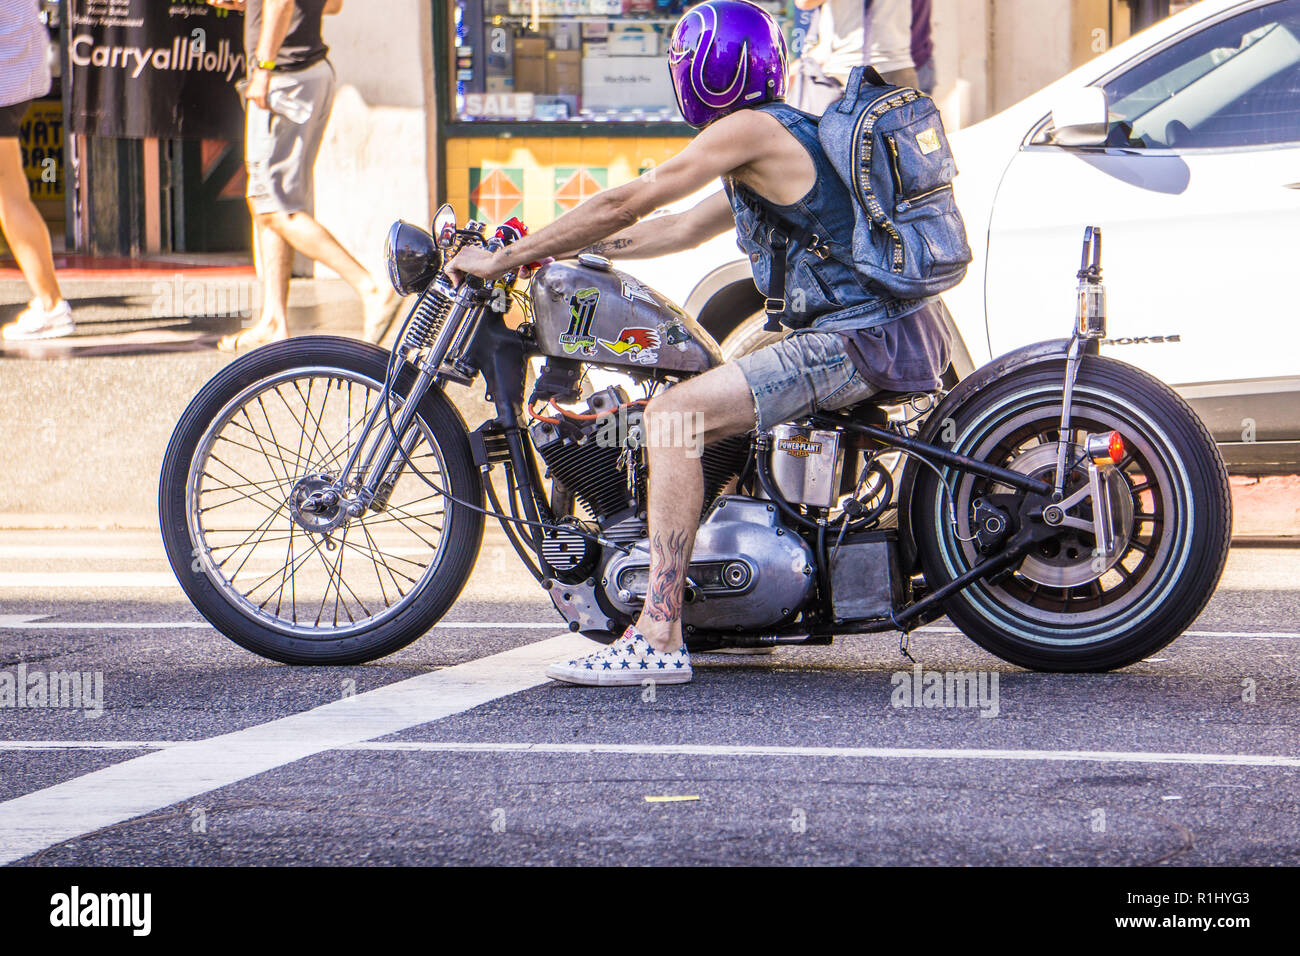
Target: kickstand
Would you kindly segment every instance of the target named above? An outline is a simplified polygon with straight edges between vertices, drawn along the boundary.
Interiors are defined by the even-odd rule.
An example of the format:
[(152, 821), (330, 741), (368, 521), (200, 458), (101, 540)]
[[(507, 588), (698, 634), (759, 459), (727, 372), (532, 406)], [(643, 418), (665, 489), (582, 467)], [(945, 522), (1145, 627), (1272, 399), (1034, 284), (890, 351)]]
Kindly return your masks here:
[(901, 655), (907, 658), (910, 663), (915, 664), (917, 663), (910, 653), (910, 631), (898, 623), (891, 611), (891, 618), (900, 632), (900, 637), (899, 648)]

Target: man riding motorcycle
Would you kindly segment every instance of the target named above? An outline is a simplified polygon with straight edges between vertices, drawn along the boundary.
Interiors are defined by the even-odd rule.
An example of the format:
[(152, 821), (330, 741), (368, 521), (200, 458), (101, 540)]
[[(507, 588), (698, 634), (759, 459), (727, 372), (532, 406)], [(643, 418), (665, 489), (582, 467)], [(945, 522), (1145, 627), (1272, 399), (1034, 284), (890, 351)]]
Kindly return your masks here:
[[(650, 574), (648, 593), (639, 619), (614, 643), (586, 657), (551, 665), (546, 674), (556, 680), (597, 686), (688, 682), (693, 675), (681, 625), (684, 586), (703, 501), (702, 445), (757, 428), (763, 430), (820, 409), (831, 410), (858, 404), (877, 391), (934, 390), (949, 360), (950, 339), (932, 299), (902, 301), (882, 294), (854, 268), (848, 241), (854, 228), (854, 199), (818, 143), (817, 120), (784, 104), (788, 56), (780, 28), (763, 9), (745, 0), (710, 0), (692, 7), (675, 26), (667, 57), (682, 116), (700, 132), (681, 153), (630, 183), (601, 192), (542, 229), (497, 252), (467, 246), (446, 267), (455, 283), (469, 274), (490, 280), (542, 258), (587, 252), (641, 259), (683, 251), (733, 228), (751, 261), (756, 285), (792, 332), (783, 340), (668, 389), (651, 400), (643, 416), (647, 436), (673, 436), (675, 440), (648, 442)], [(645, 218), (655, 210), (689, 196), (719, 177), (724, 188), (683, 214)], [(772, 222), (793, 225), (790, 236), (773, 239)], [(774, 267), (788, 277), (783, 288), (770, 288)]]

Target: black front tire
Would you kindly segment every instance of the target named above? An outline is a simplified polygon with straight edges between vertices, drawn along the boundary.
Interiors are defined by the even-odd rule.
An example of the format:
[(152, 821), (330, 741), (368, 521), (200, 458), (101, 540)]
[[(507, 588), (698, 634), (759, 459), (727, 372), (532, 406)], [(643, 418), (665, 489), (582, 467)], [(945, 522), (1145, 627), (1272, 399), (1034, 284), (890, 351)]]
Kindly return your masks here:
[[(286, 372), (337, 373), (361, 377), (372, 383), (383, 384), (389, 353), (353, 339), (309, 335), (263, 347), (229, 364), (198, 393), (180, 419), (165, 454), (159, 484), (159, 517), (164, 546), (176, 578), (198, 611), (221, 633), (255, 654), (291, 665), (341, 665), (363, 663), (390, 654), (422, 636), (457, 599), (475, 564), (482, 540), (483, 515), (455, 504), (447, 508), (437, 567), (420, 581), (399, 613), (338, 636), (327, 633), (305, 635), (278, 621), (257, 619), (237, 606), (230, 591), (220, 588), (199, 561), (200, 543), (191, 535), (189, 475), (198, 445), (221, 410), (252, 386)], [(482, 507), (483, 493), (473, 461), (463, 420), (442, 391), (432, 388), (421, 403), (417, 418), (436, 440), (443, 464), (442, 476), (456, 497)], [(411, 379), (409, 370), (399, 377), (397, 392), (403, 395)]]

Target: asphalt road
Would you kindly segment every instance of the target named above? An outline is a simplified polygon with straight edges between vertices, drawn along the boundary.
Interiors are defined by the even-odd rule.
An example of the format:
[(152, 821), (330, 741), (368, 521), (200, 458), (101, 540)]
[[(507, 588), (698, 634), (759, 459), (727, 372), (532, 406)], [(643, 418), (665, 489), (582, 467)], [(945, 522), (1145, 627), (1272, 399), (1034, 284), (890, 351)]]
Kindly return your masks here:
[(170, 578), (153, 534), (142, 532), (0, 531), (0, 673), (101, 672), (102, 715), (65, 708), (0, 708), (0, 860), (24, 865), (476, 863), (1159, 864), (1300, 864), (1300, 550), (1234, 549), (1221, 588), (1192, 630), (1150, 661), (1107, 675), (1039, 675), (1005, 665), (941, 624), (914, 634), (910, 649), (923, 670), (980, 672), (999, 681), (982, 708), (894, 707), (894, 673), (911, 671), (893, 635), (841, 639), (828, 648), (782, 649), (769, 657), (696, 656), (693, 684), (646, 689), (576, 689), (544, 680), (543, 665), (588, 642), (562, 633), (557, 617), (498, 542), (490, 544), (468, 589), (444, 624), (398, 654), (364, 667), (288, 668), (248, 654), (204, 625)]

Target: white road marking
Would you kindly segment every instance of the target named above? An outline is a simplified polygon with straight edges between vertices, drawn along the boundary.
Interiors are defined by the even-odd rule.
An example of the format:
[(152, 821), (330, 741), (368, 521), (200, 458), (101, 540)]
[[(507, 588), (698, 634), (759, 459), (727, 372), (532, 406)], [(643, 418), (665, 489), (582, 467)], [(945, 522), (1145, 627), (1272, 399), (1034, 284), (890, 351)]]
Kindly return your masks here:
[[(212, 625), (203, 621), (148, 622), (115, 621), (111, 622), (70, 622), (45, 620), (46, 615), (0, 615), (0, 630), (34, 630), (43, 631), (66, 630), (140, 630), (196, 628), (201, 629), (211, 629)], [(436, 623), (432, 629), (483, 629), (554, 630), (563, 624), (555, 622), (451, 622)]]
[(55, 573), (33, 572), (0, 572), (0, 589), (23, 589), (34, 590), (104, 588), (160, 588), (179, 589), (175, 576), (170, 572), (138, 572), (107, 571), (103, 572), (65, 572)]
[(591, 649), (589, 640), (580, 636), (566, 634), (388, 685), (277, 720), (213, 738), (184, 742), (0, 803), (0, 866), (64, 841), (146, 814), (321, 752), (386, 735), (443, 718), (547, 682), (542, 670), (550, 662)]
[[(806, 757), (856, 759), (916, 759), (1177, 764), (1272, 767), (1300, 767), (1300, 757), (1256, 754), (1211, 754), (1158, 752), (939, 748), (815, 747), (750, 745), (636, 744), (385, 741), (364, 740), (320, 749), (339, 751), (511, 754), (742, 757)], [(0, 740), (0, 751), (173, 749), (192, 743), (181, 741), (34, 741)]]
[[(211, 628), (210, 624), (201, 621), (151, 622), (71, 622), (46, 620), (47, 615), (0, 614), (0, 630), (139, 630), (199, 628)], [(549, 630), (561, 625), (554, 622), (438, 622), (433, 629), (482, 629)], [(1300, 632), (1272, 631), (1260, 632), (1206, 631), (1189, 630), (1183, 633), (1182, 637), (1281, 639), (1300, 639)], [(956, 626), (928, 625), (911, 632), (915, 634), (962, 634)], [(845, 635), (849, 639), (855, 635)]]
[(480, 743), (405, 741), (367, 741), (341, 746), (339, 750), (467, 753), (606, 754), (649, 756), (825, 757), (871, 759), (902, 759), (1099, 762), (1278, 767), (1300, 767), (1300, 758), (1280, 755), (1047, 750), (937, 748), (816, 747), (744, 745), (666, 745), (547, 743)]
[[(1212, 631), (1188, 630), (1183, 632), (1179, 637), (1232, 638), (1293, 639), (1300, 639), (1300, 632), (1277, 631), (1257, 632)], [(929, 625), (913, 630), (914, 634), (934, 633), (939, 634), (963, 634), (958, 628), (952, 626), (938, 625)]]

